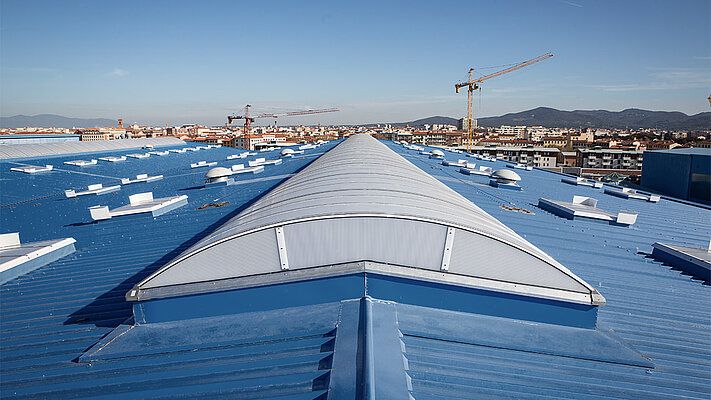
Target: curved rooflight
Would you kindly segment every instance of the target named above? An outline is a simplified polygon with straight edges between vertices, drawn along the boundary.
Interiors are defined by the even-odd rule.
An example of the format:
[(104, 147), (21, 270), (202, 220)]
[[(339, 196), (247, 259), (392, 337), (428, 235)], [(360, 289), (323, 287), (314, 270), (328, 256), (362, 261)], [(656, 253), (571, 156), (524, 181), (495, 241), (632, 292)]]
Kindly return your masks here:
[(596, 290), (559, 263), (465, 198), (368, 135), (355, 135), (333, 148), (166, 265), (137, 284), (127, 295), (128, 300), (139, 300), (314, 278), (348, 272), (347, 265), (365, 261), (382, 274), (591, 305), (603, 305), (604, 299)]

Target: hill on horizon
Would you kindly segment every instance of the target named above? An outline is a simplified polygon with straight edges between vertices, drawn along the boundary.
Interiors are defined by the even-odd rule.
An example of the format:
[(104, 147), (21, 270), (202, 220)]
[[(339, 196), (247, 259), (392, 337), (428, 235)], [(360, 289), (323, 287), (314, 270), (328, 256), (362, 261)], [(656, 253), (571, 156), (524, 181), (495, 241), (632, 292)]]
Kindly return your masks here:
[[(540, 107), (529, 110), (492, 117), (477, 118), (478, 126), (497, 127), (503, 125), (520, 125), (571, 128), (604, 128), (613, 129), (636, 128), (653, 128), (669, 130), (706, 130), (711, 129), (711, 112), (706, 112), (690, 115), (680, 112), (654, 111), (635, 109), (628, 109), (617, 112), (604, 110), (583, 110), (565, 111), (547, 107)], [(457, 125), (457, 119), (449, 117), (436, 116), (403, 123), (393, 123), (394, 126), (420, 126), (426, 124), (446, 124)]]
[(51, 128), (49, 127), (62, 128), (87, 128), (117, 126), (117, 120), (101, 118), (91, 118), (87, 119), (66, 117), (53, 114), (40, 114), (32, 116), (22, 115), (17, 115), (9, 117), (0, 117), (0, 128), (6, 129), (11, 128), (36, 127)]

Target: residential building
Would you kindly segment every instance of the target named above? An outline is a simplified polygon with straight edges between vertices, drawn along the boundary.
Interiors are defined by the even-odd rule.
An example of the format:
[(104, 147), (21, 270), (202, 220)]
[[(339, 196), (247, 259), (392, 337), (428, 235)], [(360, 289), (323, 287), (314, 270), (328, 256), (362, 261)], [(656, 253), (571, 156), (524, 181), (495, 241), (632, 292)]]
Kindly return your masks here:
[(576, 164), (578, 167), (592, 169), (609, 169), (632, 170), (641, 170), (643, 163), (643, 152), (637, 150), (615, 149), (576, 149), (577, 160)]

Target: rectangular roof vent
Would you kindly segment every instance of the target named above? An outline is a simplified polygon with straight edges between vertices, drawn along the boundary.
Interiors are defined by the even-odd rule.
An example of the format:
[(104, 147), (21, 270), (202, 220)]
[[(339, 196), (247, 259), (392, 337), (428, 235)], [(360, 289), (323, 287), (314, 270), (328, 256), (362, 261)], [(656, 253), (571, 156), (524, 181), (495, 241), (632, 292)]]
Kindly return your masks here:
[(271, 160), (267, 160), (264, 158), (258, 158), (255, 160), (247, 162), (249, 166), (252, 167), (268, 165), (277, 165), (282, 164), (282, 160), (280, 159)]
[(121, 186), (119, 185), (105, 187), (101, 184), (88, 185), (87, 190), (78, 192), (74, 190), (65, 190), (65, 194), (67, 198), (72, 198), (80, 196), (94, 194), (99, 195), (114, 192), (120, 190)]
[(138, 153), (134, 154), (128, 154), (127, 157), (135, 158), (137, 159), (141, 159), (150, 157), (150, 153)]
[(148, 153), (150, 154), (160, 156), (164, 156), (169, 154), (169, 151), (152, 151)]
[(489, 167), (481, 166), (477, 169), (474, 168), (475, 164), (471, 163), (471, 167), (462, 167), (459, 172), (466, 175), (476, 175), (489, 176), (491, 175), (493, 171), (491, 167)]
[(147, 174), (140, 174), (136, 176), (136, 179), (124, 178), (121, 179), (121, 183), (124, 185), (128, 184), (144, 182), (150, 182), (158, 180), (163, 179), (163, 175), (150, 176)]
[(78, 160), (68, 161), (64, 162), (64, 164), (77, 166), (81, 166), (96, 165), (98, 161), (96, 160), (98, 159), (91, 159), (90, 161), (82, 160)]
[(233, 175), (237, 174), (248, 173), (254, 173), (254, 174), (262, 172), (264, 170), (264, 166), (260, 165), (255, 167), (250, 167), (246, 168), (245, 169), (244, 164), (236, 164), (231, 167), (231, 170)]
[(31, 174), (41, 172), (45, 172), (54, 170), (52, 165), (39, 166), (25, 165), (27, 166), (15, 167), (11, 168), (11, 171), (13, 171)]
[(456, 162), (445, 160), (442, 161), (442, 165), (447, 166), (454, 166), (470, 168), (474, 168), (476, 164), (467, 162), (467, 160), (460, 159)]
[(605, 188), (604, 193), (606, 194), (628, 199), (635, 199), (642, 200), (655, 203), (659, 201), (661, 197), (657, 195), (645, 194), (638, 192), (634, 189), (628, 188), (622, 188), (618, 190), (610, 188)]
[(98, 159), (100, 160), (110, 162), (115, 162), (124, 161), (126, 160), (126, 156), (122, 156), (118, 157), (114, 156), (111, 156), (107, 157), (102, 157)]
[(68, 238), (27, 243), (21, 244), (18, 231), (12, 233), (0, 234), (0, 284), (3, 284), (10, 280), (50, 263), (75, 251), (74, 243), (77, 241), (72, 238)]
[(217, 165), (217, 162), (213, 162), (199, 161), (199, 162), (190, 164), (191, 168), (209, 167)]
[(186, 148), (181, 148), (183, 149), (172, 149), (168, 150), (169, 152), (178, 153), (185, 153), (187, 151)]
[(130, 204), (111, 210), (106, 206), (97, 205), (89, 208), (90, 213), (93, 220), (104, 220), (119, 216), (144, 213), (150, 213), (155, 217), (182, 206), (186, 205), (188, 196), (185, 195), (154, 199), (152, 192), (145, 192), (136, 194), (129, 196)]
[(630, 211), (621, 211), (616, 214), (596, 208), (597, 200), (593, 198), (575, 195), (572, 202), (539, 198), (538, 207), (551, 212), (557, 215), (568, 219), (583, 218), (593, 219), (607, 221), (613, 224), (629, 226), (635, 223), (638, 213)]
[(577, 177), (575, 178), (561, 178), (561, 182), (577, 186), (587, 186), (597, 188), (603, 187), (603, 183), (598, 181), (586, 179), (581, 177)]
[(507, 168), (520, 169), (528, 171), (531, 171), (533, 168), (533, 166), (519, 163), (513, 163), (505, 165)]
[(226, 157), (227, 160), (238, 159), (246, 158), (246, 157), (255, 155), (258, 153), (246, 152), (242, 152), (244, 153), (234, 154)]

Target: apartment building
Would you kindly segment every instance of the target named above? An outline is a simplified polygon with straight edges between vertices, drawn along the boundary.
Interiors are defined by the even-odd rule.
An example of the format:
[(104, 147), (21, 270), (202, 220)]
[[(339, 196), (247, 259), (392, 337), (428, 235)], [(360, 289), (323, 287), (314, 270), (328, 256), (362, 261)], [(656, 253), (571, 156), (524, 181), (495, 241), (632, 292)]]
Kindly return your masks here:
[(576, 165), (581, 168), (602, 169), (642, 170), (643, 151), (623, 149), (576, 149)]
[(496, 146), (492, 147), (476, 146), (471, 149), (472, 153), (489, 156), (508, 161), (532, 165), (536, 167), (556, 167), (558, 157), (560, 150), (553, 148), (531, 147), (522, 147)]

